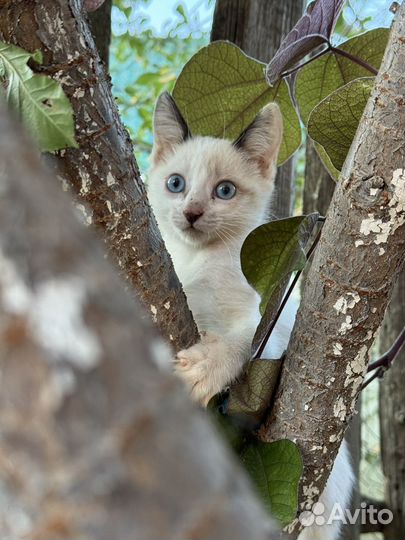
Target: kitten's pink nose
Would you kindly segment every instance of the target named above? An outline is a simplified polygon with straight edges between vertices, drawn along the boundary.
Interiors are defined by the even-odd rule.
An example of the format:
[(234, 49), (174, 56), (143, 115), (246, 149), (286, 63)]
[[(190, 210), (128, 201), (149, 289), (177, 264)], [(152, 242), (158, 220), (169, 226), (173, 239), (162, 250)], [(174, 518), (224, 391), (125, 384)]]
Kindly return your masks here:
[(191, 225), (195, 223), (203, 214), (204, 212), (200, 210), (192, 210), (194, 211), (188, 210), (190, 211), (184, 211), (184, 214), (187, 220)]

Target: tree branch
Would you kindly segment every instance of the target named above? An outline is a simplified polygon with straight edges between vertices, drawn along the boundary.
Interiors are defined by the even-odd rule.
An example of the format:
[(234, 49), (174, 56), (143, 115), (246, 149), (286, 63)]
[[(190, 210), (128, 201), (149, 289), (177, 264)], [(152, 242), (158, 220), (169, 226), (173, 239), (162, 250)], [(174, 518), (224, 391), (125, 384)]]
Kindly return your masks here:
[(336, 188), (318, 246), (303, 291), (302, 301), (284, 363), (283, 370), (273, 409), (260, 433), (265, 440), (288, 438), (296, 441), (302, 451), (305, 469), (301, 489), (300, 501), (303, 507), (312, 504), (323, 490), (348, 422), (353, 413), (367, 368), (368, 353), (381, 322), (396, 280), (405, 258), (405, 237), (404, 233), (405, 207), (405, 110), (404, 106), (405, 84), (405, 3), (399, 10), (376, 82)]
[(20, 46), (29, 51), (42, 50), (44, 58), (43, 72), (60, 81), (73, 106), (79, 149), (68, 149), (49, 159), (66, 188), (72, 191), (87, 222), (96, 226), (102, 233), (112, 257), (129, 283), (138, 293), (144, 305), (162, 333), (176, 350), (188, 347), (196, 341), (198, 334), (179, 282), (148, 204), (144, 185), (140, 177), (128, 134), (122, 125), (111, 90), (111, 84), (96, 50), (92, 36), (83, 12), (81, 0), (6, 0), (0, 3), (0, 39)]
[(0, 363), (2, 378), (0, 401), (0, 472), (1, 480), (0, 536), (18, 538), (174, 538), (267, 539), (279, 537), (275, 527), (250, 490), (246, 479), (204, 415), (191, 405), (180, 383), (163, 365), (171, 363), (169, 351), (150, 323), (143, 318), (139, 305), (129, 297), (93, 234), (78, 221), (70, 201), (40, 164), (31, 140), (22, 136), (0, 102)]

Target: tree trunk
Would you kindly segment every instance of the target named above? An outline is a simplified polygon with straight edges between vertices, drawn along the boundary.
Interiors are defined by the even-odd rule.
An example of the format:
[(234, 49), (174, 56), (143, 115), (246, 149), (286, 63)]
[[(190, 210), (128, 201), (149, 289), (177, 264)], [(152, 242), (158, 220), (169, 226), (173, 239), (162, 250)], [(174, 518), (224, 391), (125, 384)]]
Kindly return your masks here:
[(210, 423), (190, 402), (179, 381), (164, 368), (170, 361), (169, 351), (150, 323), (142, 317), (138, 303), (128, 297), (122, 284), (104, 256), (104, 251), (93, 234), (78, 221), (68, 198), (41, 166), (31, 141), (21, 135), (0, 102), (0, 337), (0, 364), (2, 376), (0, 399), (0, 467), (1, 485), (0, 538), (131, 538), (260, 539), (279, 538), (272, 523), (249, 489), (248, 482), (228, 452), (218, 440)]
[[(382, 460), (383, 470), (386, 482), (385, 488), (385, 502), (394, 513), (394, 520), (384, 528), (384, 540), (397, 540), (405, 537), (405, 386), (405, 348), (403, 348), (379, 385), (380, 395), (380, 421)], [(383, 326), (380, 335), (380, 351), (384, 352), (389, 349), (397, 336), (405, 325), (405, 274), (403, 271), (398, 282), (385, 317)]]
[(161, 332), (176, 350), (188, 347), (196, 341), (198, 334), (179, 282), (147, 201), (144, 184), (140, 178), (129, 136), (121, 122), (111, 90), (111, 84), (96, 50), (82, 7), (82, 0), (4, 0), (0, 5), (0, 40), (18, 45), (29, 51), (42, 50), (44, 58), (42, 71), (60, 81), (73, 106), (79, 149), (65, 149), (49, 159), (67, 189), (72, 191), (87, 223), (95, 225), (102, 233), (112, 257), (129, 283), (137, 292), (149, 314), (157, 324)]
[[(307, 214), (318, 211), (321, 215), (325, 216), (329, 207), (333, 194), (335, 186), (335, 182), (328, 173), (316, 151), (313, 141), (308, 136), (306, 146), (305, 177), (303, 200), (303, 213)], [(352, 419), (350, 423), (346, 438), (349, 450), (354, 474), (356, 479), (351, 502), (350, 508), (353, 514), (356, 509), (361, 507), (361, 495), (359, 485), (359, 480), (361, 453), (361, 409), (359, 400), (357, 407), (358, 412)], [(360, 537), (360, 531), (361, 527), (360, 520), (356, 520), (356, 522), (352, 524), (347, 523), (342, 526), (341, 535), (341, 540), (358, 540)], [(304, 274), (303, 285), (305, 282), (306, 270)]]
[(88, 15), (90, 26), (95, 44), (101, 59), (105, 63), (105, 68), (108, 72), (109, 62), (109, 51), (111, 39), (111, 18), (112, 0), (105, 0), (103, 4), (98, 9), (93, 12), (89, 12)]
[(368, 353), (382, 320), (396, 280), (405, 259), (405, 237), (404, 233), (405, 211), (405, 141), (403, 135), (405, 128), (405, 111), (402, 98), (405, 93), (405, 3), (399, 9), (376, 82), (334, 193), (320, 241), (304, 287), (302, 301), (284, 363), (279, 387), (271, 414), (261, 431), (261, 436), (268, 440), (287, 438), (295, 440), (301, 449), (304, 461), (304, 471), (300, 500), (302, 506), (311, 506), (323, 489), (342, 439), (345, 427), (353, 413), (367, 367)]
[[(211, 40), (227, 40), (236, 44), (248, 55), (262, 62), (268, 63), (279, 47), (282, 40), (301, 16), (303, 7), (303, 0), (286, 0), (282, 2), (275, 0), (217, 0), (214, 15)], [(294, 158), (292, 157), (278, 169), (275, 186), (276, 186), (274, 197), (271, 208), (272, 217), (279, 218), (289, 216), (293, 213), (294, 191)]]

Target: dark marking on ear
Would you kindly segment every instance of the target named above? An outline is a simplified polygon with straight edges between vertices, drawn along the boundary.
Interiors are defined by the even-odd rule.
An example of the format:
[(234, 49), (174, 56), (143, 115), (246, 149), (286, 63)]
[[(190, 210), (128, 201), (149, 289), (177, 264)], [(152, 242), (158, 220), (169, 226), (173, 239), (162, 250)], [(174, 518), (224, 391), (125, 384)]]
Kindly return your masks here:
[(269, 178), (273, 178), (276, 167), (277, 157), (282, 139), (283, 127), (282, 118), (279, 107), (276, 103), (270, 103), (261, 110), (253, 121), (241, 134), (233, 143), (236, 148), (244, 153), (248, 159), (255, 162), (264, 176)]
[(151, 157), (151, 161), (155, 164), (174, 151), (175, 147), (188, 139), (192, 136), (187, 124), (176, 104), (172, 96), (167, 92), (163, 92), (158, 98), (155, 108), (153, 124), (154, 132), (154, 143)]
[(164, 95), (167, 101), (170, 105), (172, 109), (173, 116), (178, 124), (182, 132), (182, 140), (184, 141), (192, 137), (191, 132), (185, 120), (177, 106), (174, 99), (169, 92), (165, 91), (162, 95)]

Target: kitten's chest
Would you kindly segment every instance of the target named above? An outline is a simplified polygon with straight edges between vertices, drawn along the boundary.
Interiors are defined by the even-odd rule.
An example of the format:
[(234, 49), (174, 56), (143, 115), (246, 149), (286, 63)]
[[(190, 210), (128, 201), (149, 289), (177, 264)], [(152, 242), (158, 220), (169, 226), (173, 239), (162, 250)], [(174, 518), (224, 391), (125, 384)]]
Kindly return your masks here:
[(204, 330), (219, 333), (225, 332), (230, 324), (241, 317), (241, 310), (255, 309), (257, 302), (257, 295), (247, 283), (241, 271), (237, 260), (231, 258), (229, 253), (200, 252), (196, 251), (193, 255), (189, 254), (185, 257), (173, 257), (175, 268), (183, 286), (189, 304), (200, 331)]

